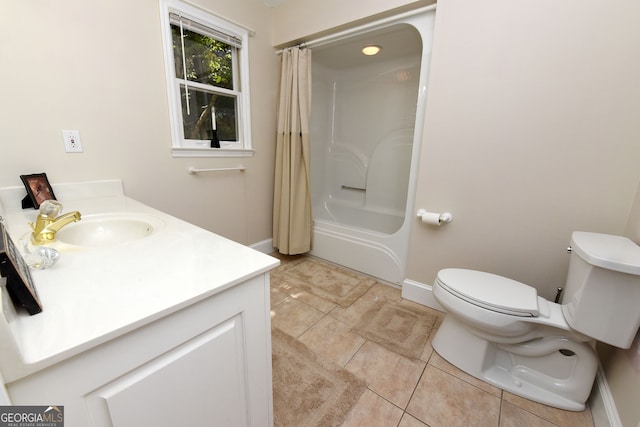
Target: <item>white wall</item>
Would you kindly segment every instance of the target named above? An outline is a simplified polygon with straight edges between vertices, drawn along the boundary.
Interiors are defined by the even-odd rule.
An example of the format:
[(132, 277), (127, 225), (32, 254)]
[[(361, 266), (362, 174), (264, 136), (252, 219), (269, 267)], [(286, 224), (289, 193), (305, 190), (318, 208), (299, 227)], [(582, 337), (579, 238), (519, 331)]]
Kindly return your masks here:
[[(170, 153), (170, 134), (161, 38), (158, 0), (114, 0), (105, 2), (29, 0), (24, 2), (2, 1), (0, 7), (3, 23), (0, 27), (0, 80), (2, 87), (0, 102), (0, 186), (21, 185), (19, 174), (46, 172), (53, 183), (110, 178), (122, 178), (127, 195), (203, 227), (246, 244), (271, 238), (272, 179), (273, 169), (277, 72), (277, 58), (270, 44), (266, 6), (255, 0), (195, 0), (201, 7), (250, 27), (256, 31), (256, 36), (250, 39), (252, 131), (255, 157), (247, 159), (174, 159)], [(84, 150), (83, 154), (66, 154), (63, 149), (61, 129), (80, 129)], [(242, 162), (248, 171), (197, 176), (187, 174), (187, 166), (216, 167), (235, 166)]]
[(632, 0), (616, 2), (616, 8), (590, 2), (570, 1), (513, 2), (497, 0), (474, 2), (450, 0), (438, 4), (424, 138), (416, 205), (434, 211), (451, 210), (455, 221), (439, 229), (415, 226), (411, 244), (408, 277), (430, 285), (439, 269), (454, 266), (487, 270), (535, 285), (543, 297), (552, 298), (555, 288), (563, 285), (569, 258), (563, 254), (573, 229), (623, 234), (640, 177), (640, 101), (640, 85), (636, 84), (640, 69), (638, 50), (640, 5)]
[[(416, 203), (431, 210), (452, 210), (455, 222), (436, 230), (415, 226), (408, 269), (409, 278), (431, 285), (438, 269), (449, 266), (475, 268), (500, 273), (536, 286), (540, 294), (551, 299), (555, 288), (564, 282), (568, 260), (563, 253), (573, 229), (628, 235), (640, 242), (640, 198), (635, 196), (640, 176), (640, 85), (636, 84), (640, 69), (640, 3), (630, 0), (604, 5), (592, 2), (566, 1), (513, 2), (494, 0), (479, 2), (445, 0), (438, 4), (425, 133)], [(640, 371), (637, 345), (630, 350), (610, 349), (611, 357), (602, 358), (607, 381), (624, 426), (634, 426), (639, 422)]]
[[(438, 4), (424, 141), (416, 203), (431, 210), (450, 210), (454, 215), (454, 222), (437, 230), (416, 226), (410, 243), (409, 278), (430, 285), (440, 267), (456, 266), (493, 271), (536, 286), (543, 297), (552, 298), (556, 286), (563, 286), (568, 260), (563, 253), (573, 229), (628, 235), (640, 242), (640, 197), (636, 197), (640, 175), (640, 85), (636, 84), (640, 69), (640, 2), (628, 0), (608, 4), (574, 1), (513, 2), (496, 0), (477, 2), (445, 0)], [(637, 402), (640, 397), (639, 349), (636, 344), (631, 350), (609, 349), (612, 356), (602, 359), (607, 380), (623, 426), (635, 426), (640, 420)]]

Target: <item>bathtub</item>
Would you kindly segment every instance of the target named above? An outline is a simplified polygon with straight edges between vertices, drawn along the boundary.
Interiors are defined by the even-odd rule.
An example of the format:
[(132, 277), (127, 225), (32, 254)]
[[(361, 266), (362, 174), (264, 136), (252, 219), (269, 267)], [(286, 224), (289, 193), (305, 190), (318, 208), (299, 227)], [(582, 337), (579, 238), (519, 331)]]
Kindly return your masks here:
[(402, 256), (407, 254), (403, 251), (403, 237), (401, 231), (404, 225), (404, 215), (380, 212), (342, 202), (329, 201), (313, 208), (313, 229), (311, 254), (327, 260), (356, 270), (394, 284), (400, 284), (404, 278), (404, 269), (405, 263)]
[(317, 221), (332, 222), (341, 227), (345, 226), (360, 230), (367, 230), (376, 235), (383, 236), (392, 234), (398, 231), (401, 227), (404, 221), (404, 213), (398, 214), (381, 212), (339, 201), (329, 201), (324, 203), (320, 209), (314, 209), (314, 219)]

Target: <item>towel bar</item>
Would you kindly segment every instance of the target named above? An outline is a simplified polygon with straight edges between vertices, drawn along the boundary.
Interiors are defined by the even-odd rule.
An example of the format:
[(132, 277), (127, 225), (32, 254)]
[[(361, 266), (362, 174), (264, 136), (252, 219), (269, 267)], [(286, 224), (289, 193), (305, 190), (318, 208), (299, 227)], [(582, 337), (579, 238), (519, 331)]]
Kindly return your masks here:
[(247, 168), (242, 165), (241, 165), (237, 167), (223, 168), (216, 168), (198, 169), (193, 167), (189, 167), (188, 169), (188, 173), (190, 174), (194, 174), (204, 172), (211, 172), (232, 171), (243, 171)]

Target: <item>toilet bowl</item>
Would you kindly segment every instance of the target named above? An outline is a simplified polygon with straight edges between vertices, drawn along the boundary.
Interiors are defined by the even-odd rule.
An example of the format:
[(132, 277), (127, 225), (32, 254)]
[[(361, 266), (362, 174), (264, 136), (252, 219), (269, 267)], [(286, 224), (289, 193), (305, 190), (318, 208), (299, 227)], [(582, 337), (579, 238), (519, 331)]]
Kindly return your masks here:
[(562, 302), (556, 304), (538, 296), (535, 288), (508, 278), (480, 271), (450, 268), (439, 271), (433, 287), (434, 298), (446, 309), (447, 314), (433, 341), (434, 350), (446, 360), (471, 375), (517, 395), (551, 406), (574, 411), (583, 410), (592, 388), (598, 364), (595, 342), (599, 340), (621, 348), (629, 348), (640, 326), (640, 247), (624, 237), (596, 233), (574, 232), (571, 238), (571, 258)]

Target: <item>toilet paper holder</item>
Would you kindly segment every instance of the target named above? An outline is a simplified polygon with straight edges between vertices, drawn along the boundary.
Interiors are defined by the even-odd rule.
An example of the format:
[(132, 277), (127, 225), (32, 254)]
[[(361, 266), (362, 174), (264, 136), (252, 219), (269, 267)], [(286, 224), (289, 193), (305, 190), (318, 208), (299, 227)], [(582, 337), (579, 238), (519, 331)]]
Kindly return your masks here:
[(453, 215), (449, 212), (435, 213), (426, 211), (425, 209), (419, 209), (417, 212), (417, 217), (421, 219), (422, 222), (428, 224), (432, 225), (439, 226), (443, 224), (450, 223), (453, 219)]

